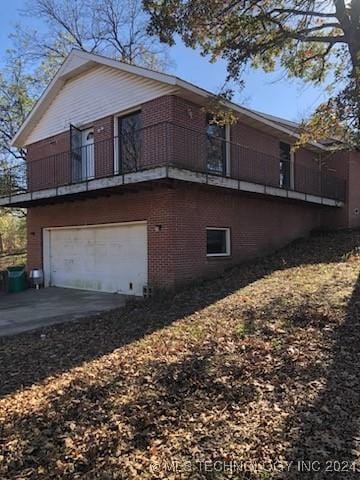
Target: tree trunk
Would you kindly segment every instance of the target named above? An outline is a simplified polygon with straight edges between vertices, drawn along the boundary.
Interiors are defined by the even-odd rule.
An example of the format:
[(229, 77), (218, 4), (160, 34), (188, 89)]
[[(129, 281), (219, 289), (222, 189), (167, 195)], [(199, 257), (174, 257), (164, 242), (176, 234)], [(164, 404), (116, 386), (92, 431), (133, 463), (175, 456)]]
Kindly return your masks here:
[(356, 123), (355, 127), (358, 133), (360, 132), (360, 0), (352, 0), (350, 5), (346, 5), (345, 0), (334, 0), (334, 4), (336, 9), (336, 16), (343, 30), (347, 42), (352, 64), (351, 78), (353, 82), (353, 93), (355, 101), (355, 111)]

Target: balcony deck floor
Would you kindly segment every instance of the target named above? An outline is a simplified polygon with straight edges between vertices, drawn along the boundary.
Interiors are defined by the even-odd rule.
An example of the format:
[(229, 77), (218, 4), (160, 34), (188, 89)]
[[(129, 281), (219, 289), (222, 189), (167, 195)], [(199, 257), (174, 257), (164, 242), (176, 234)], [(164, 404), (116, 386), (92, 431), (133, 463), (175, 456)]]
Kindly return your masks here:
[(173, 167), (156, 167), (148, 170), (98, 179), (94, 179), (71, 185), (62, 186), (0, 198), (0, 207), (22, 207), (35, 202), (58, 197), (65, 197), (82, 193), (91, 192), (122, 186), (166, 179), (171, 179), (195, 183), (202, 184), (256, 194), (264, 195), (286, 199), (296, 200), (309, 203), (333, 207), (342, 207), (344, 202), (329, 198), (261, 184), (214, 175), (195, 172), (190, 170)]

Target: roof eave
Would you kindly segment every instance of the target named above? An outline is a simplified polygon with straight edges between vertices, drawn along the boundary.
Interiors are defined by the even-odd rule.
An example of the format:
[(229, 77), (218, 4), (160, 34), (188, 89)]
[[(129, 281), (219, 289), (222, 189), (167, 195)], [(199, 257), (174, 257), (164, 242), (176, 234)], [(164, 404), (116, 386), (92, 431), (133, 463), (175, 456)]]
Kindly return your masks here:
[[(65, 60), (52, 80), (44, 91), (27, 117), (19, 130), (12, 139), (11, 146), (19, 148), (24, 146), (30, 130), (33, 126), (31, 122), (36, 122), (37, 116), (42, 115), (51, 103), (66, 81), (70, 78), (92, 67), (97, 64), (101, 64), (136, 75), (140, 75), (146, 78), (173, 86), (177, 87), (181, 90), (191, 93), (203, 99), (213, 96), (215, 94), (174, 76), (119, 62), (108, 58), (74, 49)], [(265, 118), (258, 114), (229, 101), (223, 101), (225, 107), (235, 110), (245, 118), (251, 119), (259, 125), (263, 125), (272, 130), (274, 134), (281, 133), (291, 139), (298, 140), (300, 137), (294, 131)], [(307, 146), (317, 151), (328, 151), (329, 148), (316, 142), (309, 142)]]
[[(255, 113), (232, 102), (228, 101), (223, 101), (222, 104), (227, 108), (234, 110), (239, 113), (243, 116), (253, 120), (260, 124), (265, 125), (269, 127), (275, 132), (279, 132), (295, 140), (300, 140), (300, 135), (289, 129), (263, 117)], [(208, 98), (215, 95), (208, 91), (177, 78), (177, 85), (181, 88), (185, 90), (189, 90), (196, 95), (198, 95), (204, 98)], [(315, 141), (306, 142), (306, 146), (317, 151), (329, 151), (329, 148)]]

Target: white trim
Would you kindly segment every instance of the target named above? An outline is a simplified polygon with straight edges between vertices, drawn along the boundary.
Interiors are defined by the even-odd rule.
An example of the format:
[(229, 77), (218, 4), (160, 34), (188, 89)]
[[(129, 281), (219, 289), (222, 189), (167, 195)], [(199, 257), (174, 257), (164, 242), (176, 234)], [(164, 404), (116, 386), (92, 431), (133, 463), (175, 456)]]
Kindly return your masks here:
[(132, 113), (139, 111), (141, 111), (141, 108), (142, 104), (139, 104), (135, 106), (124, 110), (125, 111), (121, 111), (114, 114), (114, 118), (117, 117), (117, 118), (129, 115)]
[(119, 173), (119, 148), (118, 127), (118, 120), (119, 116), (118, 115), (114, 115), (113, 119), (113, 143), (114, 141), (113, 150), (114, 154), (113, 163), (113, 170), (115, 176)]
[(294, 152), (291, 147), (290, 152), (290, 189), (293, 190), (294, 190), (295, 186), (295, 152)]
[[(226, 252), (224, 253), (206, 253), (207, 258), (208, 257), (229, 257), (231, 254), (231, 233), (230, 227), (213, 227), (209, 226), (211, 227), (206, 227), (206, 232), (209, 230), (225, 231), (226, 235), (225, 234), (226, 244)], [(206, 246), (207, 248), (207, 243)]]
[[(51, 286), (51, 232), (61, 230), (87, 229), (102, 228), (122, 227), (138, 225), (142, 225), (147, 226), (147, 220), (141, 220), (143, 221), (120, 222), (97, 224), (73, 225), (57, 227), (44, 227), (42, 230), (43, 246), (42, 250), (43, 264), (44, 282), (44, 286), (47, 287)], [(147, 265), (147, 277), (149, 276), (148, 267), (148, 262)], [(65, 288), (73, 288), (71, 287), (62, 287)], [(146, 230), (146, 236), (148, 233)]]
[[(288, 174), (289, 176), (289, 182), (288, 189), (293, 190), (295, 185), (294, 172), (294, 161), (295, 157), (294, 152), (292, 149), (292, 145), (286, 142), (279, 141), (279, 149), (280, 153), (279, 158), (279, 187), (284, 190), (284, 179), (286, 178), (283, 173), (281, 167), (284, 163), (289, 170)], [(282, 157), (281, 152), (281, 146), (286, 144), (289, 149), (289, 159), (285, 161)]]
[(141, 112), (141, 103), (138, 106), (132, 107), (121, 112), (117, 113), (113, 116), (114, 120), (113, 125), (114, 134), (113, 138), (114, 142), (114, 158), (113, 162), (114, 175), (119, 174), (119, 142), (118, 125), (119, 119), (136, 112)]
[(43, 263), (44, 286), (48, 288), (51, 284), (51, 267), (50, 269), (51, 263), (51, 229), (43, 229), (42, 233), (43, 245), (42, 251)]
[[(94, 132), (94, 127), (92, 126), (79, 131), (81, 131), (81, 177), (82, 181), (95, 179), (95, 167), (96, 169), (95, 160), (95, 155)], [(92, 133), (92, 142), (86, 144), (87, 138)]]
[(163, 83), (172, 86), (176, 86), (176, 77), (120, 62), (101, 56), (73, 49), (63, 63), (36, 103), (31, 111), (28, 115), (18, 131), (13, 138), (11, 142), (12, 146), (19, 147), (23, 147), (27, 136), (28, 136), (27, 130), (33, 129), (47, 108), (68, 79), (77, 76), (78, 74), (88, 70), (98, 64), (108, 66), (124, 72), (130, 73)]
[(91, 128), (94, 128), (94, 121), (90, 122), (85, 123), (87, 124), (77, 125), (73, 124), (74, 127), (81, 131), (87, 130)]
[[(265, 119), (264, 117), (252, 111), (242, 107), (232, 102), (223, 100), (221, 103), (223, 106), (233, 110), (264, 125), (266, 125), (295, 139), (300, 139), (300, 135), (292, 130), (280, 125), (273, 121)], [(185, 81), (177, 78), (177, 85), (185, 90), (190, 91), (197, 95), (208, 98), (215, 95), (211, 92), (207, 91), (203, 89)], [(332, 149), (315, 141), (310, 141), (307, 145), (315, 147), (317, 149), (324, 151), (332, 151)]]
[[(145, 68), (127, 64), (101, 56), (73, 49), (60, 68), (33, 108), (12, 140), (11, 145), (17, 147), (23, 147), (30, 132), (35, 126), (47, 108), (68, 79), (74, 77), (98, 64), (103, 65), (165, 84), (173, 87), (179, 92), (183, 90), (201, 98), (206, 99), (214, 96), (214, 94), (179, 78), (174, 76), (149, 70)], [(234, 110), (244, 116), (270, 128), (287, 135), (292, 138), (299, 139), (299, 135), (290, 128), (287, 128), (253, 111), (247, 109), (228, 101), (221, 102), (226, 107)], [(307, 145), (314, 147), (318, 150), (330, 151), (330, 148), (316, 142), (312, 141)]]
[(44, 227), (43, 230), (49, 230), (47, 231), (56, 230), (80, 229), (89, 228), (101, 228), (121, 226), (125, 226), (142, 225), (147, 224), (147, 220), (143, 220), (139, 221), (119, 222), (110, 223), (85, 224), (80, 224), (64, 226), (60, 226)]
[(225, 169), (225, 175), (228, 177), (232, 176), (231, 175), (231, 127), (228, 123), (225, 126), (225, 135), (226, 149), (225, 158), (226, 164)]

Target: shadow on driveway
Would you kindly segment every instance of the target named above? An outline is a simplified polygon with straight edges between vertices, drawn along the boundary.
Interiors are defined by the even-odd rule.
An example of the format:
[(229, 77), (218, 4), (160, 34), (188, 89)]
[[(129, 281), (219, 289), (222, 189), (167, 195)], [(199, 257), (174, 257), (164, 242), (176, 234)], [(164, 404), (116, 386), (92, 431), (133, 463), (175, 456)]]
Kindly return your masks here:
[(39, 290), (31, 289), (15, 294), (5, 294), (0, 297), (0, 336), (11, 335), (59, 323), (76, 320), (80, 318), (117, 308), (124, 306), (127, 297), (110, 293), (103, 293), (80, 290), (59, 288), (53, 287)]
[[(174, 293), (169, 292), (160, 297), (141, 302), (131, 300), (124, 308), (96, 316), (90, 316), (80, 321), (60, 324), (36, 331), (10, 337), (0, 338), (0, 397), (40, 381), (52, 375), (58, 374), (87, 361), (100, 357), (206, 307), (242, 288), (270, 274), (276, 270), (283, 270), (301, 265), (310, 264), (338, 262), (359, 245), (360, 232), (345, 232), (335, 235), (314, 235), (309, 239), (296, 242), (275, 254), (232, 269), (219, 278), (196, 283), (192, 286)], [(0, 318), (3, 313), (1, 298), (0, 309)], [(31, 308), (38, 308), (35, 304)]]

